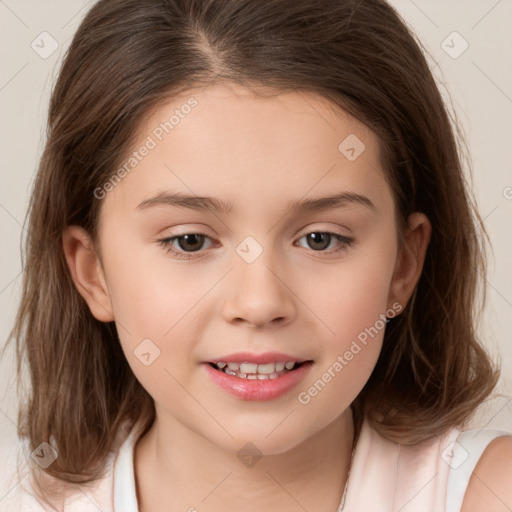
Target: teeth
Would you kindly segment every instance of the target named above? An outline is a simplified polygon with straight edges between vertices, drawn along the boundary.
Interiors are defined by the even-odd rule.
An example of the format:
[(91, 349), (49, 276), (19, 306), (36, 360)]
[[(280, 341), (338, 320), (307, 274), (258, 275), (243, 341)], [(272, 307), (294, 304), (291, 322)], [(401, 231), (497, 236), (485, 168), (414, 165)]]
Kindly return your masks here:
[(259, 365), (254, 363), (217, 362), (216, 365), (218, 369), (229, 375), (235, 376), (251, 380), (264, 380), (275, 379), (283, 375), (294, 368), (296, 361), (290, 361), (288, 362), (273, 362)]
[(295, 364), (294, 360), (286, 363), (281, 362), (262, 364), (259, 365), (254, 363), (243, 363), (229, 362), (231, 363), (219, 362), (215, 363), (218, 369), (223, 369), (227, 366), (231, 371), (239, 371), (243, 373), (255, 373), (268, 375), (275, 372), (281, 372), (284, 368), (291, 370)]
[(276, 364), (272, 362), (271, 363), (260, 365), (258, 365), (257, 370), (259, 374), (268, 375), (275, 372)]
[(240, 364), (240, 371), (244, 373), (258, 373), (258, 367), (259, 365), (251, 363), (244, 363)]

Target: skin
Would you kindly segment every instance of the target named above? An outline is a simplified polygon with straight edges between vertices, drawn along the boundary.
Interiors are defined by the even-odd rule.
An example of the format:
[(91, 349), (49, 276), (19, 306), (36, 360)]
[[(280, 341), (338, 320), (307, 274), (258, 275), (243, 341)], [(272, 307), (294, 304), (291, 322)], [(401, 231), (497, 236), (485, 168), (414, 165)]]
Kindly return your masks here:
[[(70, 226), (63, 235), (63, 247), (74, 281), (96, 319), (116, 322), (122, 348), (137, 378), (155, 400), (157, 418), (152, 428), (135, 446), (135, 471), (140, 511), (161, 511), (161, 503), (172, 504), (172, 510), (224, 511), (228, 508), (249, 511), (305, 510), (322, 512), (336, 510), (347, 477), (354, 433), (350, 405), (369, 378), (381, 350), (384, 328), (306, 405), (298, 402), (298, 394), (308, 389), (350, 346), (359, 333), (370, 327), (396, 303), (405, 308), (420, 276), (432, 226), (419, 211), (411, 215), (401, 244), (398, 240), (393, 196), (380, 161), (378, 138), (373, 132), (327, 100), (311, 94), (288, 92), (262, 98), (232, 83), (191, 90), (154, 110), (144, 122), (134, 149), (140, 148), (153, 129), (193, 96), (199, 103), (102, 201), (97, 245), (79, 226)], [(314, 361), (304, 381), (284, 396), (268, 401), (241, 400), (220, 389), (205, 372), (203, 362), (242, 350), (256, 352), (278, 351)], [(215, 214), (166, 205), (137, 209), (139, 203), (165, 191), (176, 191), (234, 202), (232, 212)], [(289, 201), (329, 196), (335, 192), (352, 192), (369, 197), (375, 208), (353, 202), (329, 211), (291, 213)], [(200, 232), (207, 235), (203, 247), (187, 261), (169, 253), (159, 241), (168, 237)], [(305, 234), (327, 232), (354, 238), (352, 244), (344, 246), (333, 237), (328, 247), (319, 250)], [(248, 235), (254, 238), (264, 252), (249, 265), (235, 250)], [(357, 159), (350, 161), (337, 148), (352, 133), (367, 146)], [(160, 356), (146, 367), (133, 352), (148, 337), (160, 349)], [(264, 455), (252, 468), (242, 464), (236, 454), (249, 441)]]
[(461, 512), (479, 512), (484, 510), (494, 512), (512, 512), (512, 437), (502, 436), (492, 441), (488, 446), (479, 460), (472, 474), (465, 494)]

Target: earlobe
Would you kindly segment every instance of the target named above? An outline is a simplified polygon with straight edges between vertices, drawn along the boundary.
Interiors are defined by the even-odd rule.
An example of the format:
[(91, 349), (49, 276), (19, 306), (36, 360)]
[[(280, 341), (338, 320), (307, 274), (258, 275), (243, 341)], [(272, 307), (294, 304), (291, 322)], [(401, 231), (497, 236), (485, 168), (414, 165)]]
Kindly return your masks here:
[(404, 234), (403, 241), (398, 253), (390, 288), (389, 301), (390, 305), (397, 301), (404, 310), (407, 303), (412, 295), (419, 280), (422, 272), (428, 245), (430, 241), (432, 227), (428, 218), (423, 213), (415, 212), (408, 217), (408, 226)]
[(114, 316), (111, 301), (102, 266), (90, 236), (85, 229), (79, 226), (68, 226), (64, 231), (62, 235), (62, 244), (65, 257), (74, 283), (78, 291), (87, 303), (91, 312), (96, 319), (105, 322), (114, 321)]

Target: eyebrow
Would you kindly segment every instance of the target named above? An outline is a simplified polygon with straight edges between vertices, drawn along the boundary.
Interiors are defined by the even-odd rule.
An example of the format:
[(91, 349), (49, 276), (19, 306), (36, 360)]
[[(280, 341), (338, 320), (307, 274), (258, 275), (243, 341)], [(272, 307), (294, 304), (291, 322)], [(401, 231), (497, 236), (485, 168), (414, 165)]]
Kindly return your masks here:
[[(194, 196), (181, 193), (174, 193), (162, 192), (151, 198), (144, 200), (137, 206), (137, 210), (143, 210), (157, 206), (173, 206), (214, 213), (227, 214), (233, 210), (234, 206), (233, 202), (225, 202), (213, 197), (201, 196)], [(363, 195), (351, 192), (343, 192), (331, 196), (316, 198), (310, 198), (292, 201), (288, 204), (288, 208), (292, 213), (313, 212), (325, 211), (343, 207), (347, 207), (356, 204), (365, 206), (371, 209), (376, 210), (375, 206), (369, 198)]]

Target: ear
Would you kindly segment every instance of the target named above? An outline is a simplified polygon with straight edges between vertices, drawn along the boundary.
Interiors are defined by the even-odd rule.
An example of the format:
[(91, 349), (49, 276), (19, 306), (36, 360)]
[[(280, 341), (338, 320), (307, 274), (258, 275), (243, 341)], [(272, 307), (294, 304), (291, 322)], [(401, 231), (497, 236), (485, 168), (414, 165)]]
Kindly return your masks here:
[(104, 272), (100, 260), (90, 236), (86, 230), (79, 226), (68, 226), (64, 231), (62, 237), (63, 250), (73, 280), (78, 291), (87, 303), (92, 314), (97, 320), (105, 322), (114, 321), (114, 316), (110, 296), (106, 282)]
[(431, 236), (431, 224), (428, 218), (422, 213), (415, 212), (408, 217), (408, 225), (405, 231), (403, 241), (399, 250), (391, 283), (389, 297), (389, 305), (398, 302), (404, 310), (407, 303), (412, 295), (422, 273), (426, 252)]

